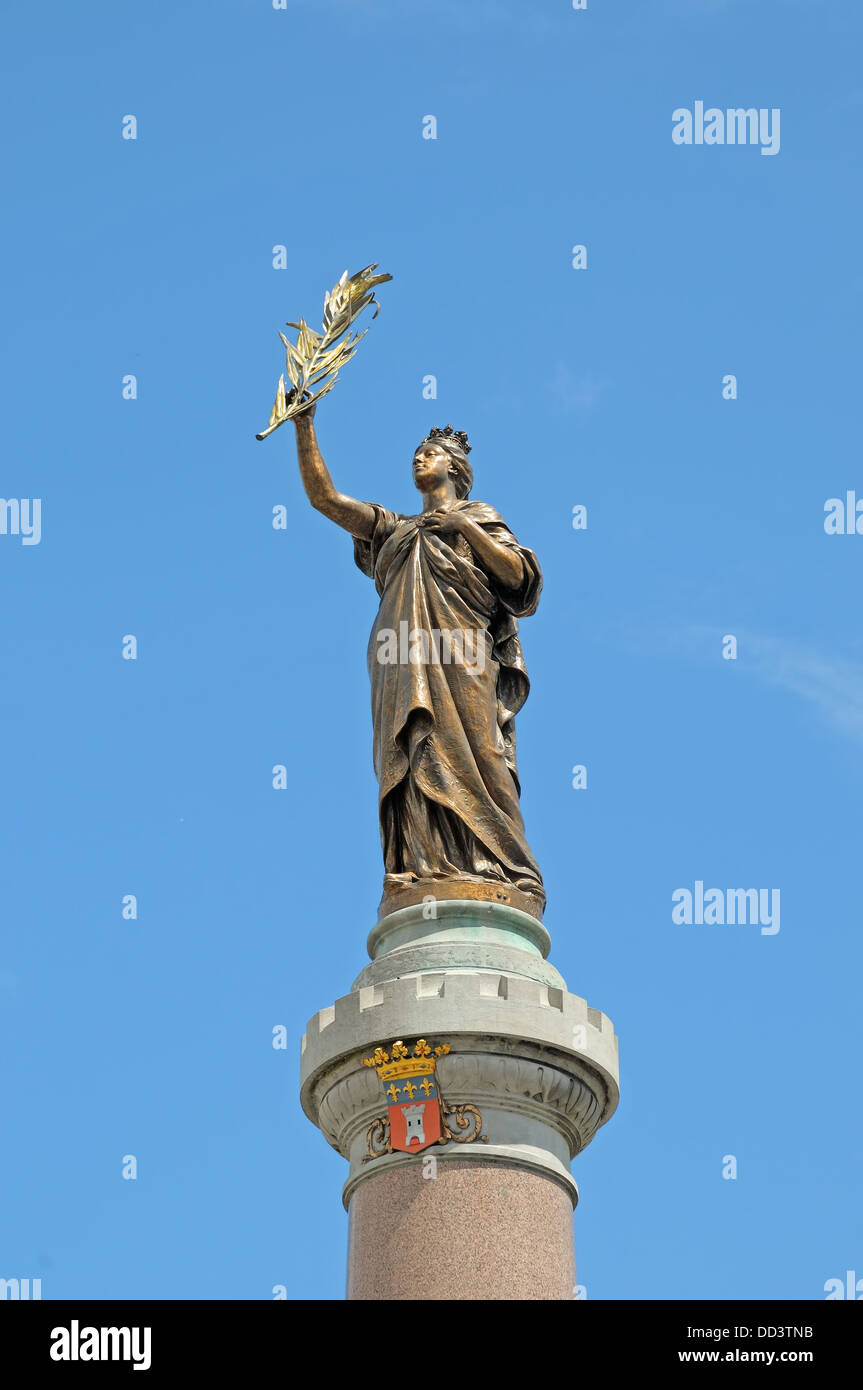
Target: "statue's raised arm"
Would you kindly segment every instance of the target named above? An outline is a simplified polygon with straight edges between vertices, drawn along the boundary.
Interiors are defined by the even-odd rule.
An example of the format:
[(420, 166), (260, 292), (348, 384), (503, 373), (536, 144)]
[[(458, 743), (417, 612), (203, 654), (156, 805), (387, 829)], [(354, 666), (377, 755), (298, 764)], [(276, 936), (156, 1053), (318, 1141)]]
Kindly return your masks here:
[(285, 325), (298, 331), (295, 344), (280, 332), (286, 355), (286, 372), (292, 387), (286, 392), (285, 374), (280, 375), (275, 400), (267, 427), (256, 436), (261, 441), (291, 418), (295, 422), (300, 472), (307, 495), (315, 508), (359, 539), (371, 539), (375, 524), (375, 513), (371, 506), (342, 494), (336, 489), (319, 449), (313, 422), (317, 402), (334, 387), (340, 369), (354, 357), (357, 346), (368, 330), (352, 332), (353, 323), (366, 307), (375, 306), (375, 317), (380, 309), (375, 298), (375, 287), (393, 278), (387, 273), (376, 275), (377, 264), (370, 264), (349, 278), (346, 270), (325, 297), (321, 332), (311, 329), (304, 319)]
[(370, 541), (375, 527), (375, 511), (371, 505), (343, 494), (336, 488), (319, 448), (314, 423), (315, 404), (294, 417), (300, 474), (306, 494), (313, 507), (355, 537)]

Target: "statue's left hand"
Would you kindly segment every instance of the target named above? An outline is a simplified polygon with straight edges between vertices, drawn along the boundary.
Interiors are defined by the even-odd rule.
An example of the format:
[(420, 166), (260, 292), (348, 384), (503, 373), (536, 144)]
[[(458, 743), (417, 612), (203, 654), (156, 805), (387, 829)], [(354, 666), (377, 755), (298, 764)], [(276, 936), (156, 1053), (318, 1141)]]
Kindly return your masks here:
[(423, 516), (420, 521), (420, 526), (434, 534), (461, 534), (464, 518), (462, 513), (450, 510), (429, 513)]

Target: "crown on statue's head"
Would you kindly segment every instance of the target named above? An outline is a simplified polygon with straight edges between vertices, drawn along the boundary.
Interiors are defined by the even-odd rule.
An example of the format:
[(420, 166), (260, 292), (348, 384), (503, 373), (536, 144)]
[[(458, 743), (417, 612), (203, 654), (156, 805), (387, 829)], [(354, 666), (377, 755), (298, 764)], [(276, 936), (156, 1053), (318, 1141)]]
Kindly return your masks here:
[(450, 423), (443, 427), (432, 427), (428, 436), (429, 440), (441, 439), (447, 442), (455, 444), (466, 456), (471, 450), (471, 446), (468, 440), (468, 434), (464, 431), (456, 431)]

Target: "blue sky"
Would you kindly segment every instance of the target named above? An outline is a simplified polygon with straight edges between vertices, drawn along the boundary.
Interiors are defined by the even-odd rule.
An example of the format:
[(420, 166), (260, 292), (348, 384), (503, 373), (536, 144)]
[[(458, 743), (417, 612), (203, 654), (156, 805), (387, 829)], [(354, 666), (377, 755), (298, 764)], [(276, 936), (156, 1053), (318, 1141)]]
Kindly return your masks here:
[[(42, 499), (41, 543), (2, 534), (2, 1103), (0, 1277), (42, 1277), (44, 1297), (197, 1298), (343, 1297), (346, 1224), (339, 1193), (347, 1168), (302, 1115), (297, 1098), (299, 1041), (309, 1015), (348, 990), (363, 961), (381, 882), (365, 650), (375, 590), (352, 564), (350, 540), (307, 506), (287, 426), (260, 444), (283, 358), (276, 330), (301, 313), (316, 323), (325, 287), (374, 260), (394, 275), (367, 341), (317, 415), (322, 450), (344, 492), (412, 511), (411, 452), (433, 423), (469, 430), (478, 498), (492, 502), (545, 568), (541, 609), (521, 630), (534, 690), (517, 724), (525, 822), (548, 887), (553, 959), (573, 991), (610, 1015), (621, 1038), (621, 1110), (573, 1167), (582, 1192), (575, 1227), (579, 1277), (591, 1298), (824, 1298), (824, 1281), (863, 1267), (859, 1194), (860, 788), (863, 765), (862, 536), (824, 534), (824, 502), (863, 485), (859, 445), (861, 11), (852, 0), (623, 0), (443, 3), (233, 0), (146, 6), (46, 3), (7, 10), (2, 22), (4, 320), (1, 496)], [(673, 144), (671, 112), (696, 103), (781, 110), (781, 150)], [(781, 889), (781, 929), (673, 924), (671, 894), (695, 885)], [(270, 786), (275, 763), (290, 767), (287, 792)], [(573, 505), (588, 506), (588, 530), (571, 529)], [(137, 635), (138, 660), (121, 659), (123, 635)], [(289, 530), (272, 530), (274, 505), (288, 507)], [(588, 766), (587, 790), (570, 787), (575, 763)], [(573, 245), (588, 247), (587, 270), (571, 269)], [(138, 139), (120, 138), (124, 115), (137, 116)], [(122, 1180), (125, 1154), (137, 1156), (138, 1180)], [(138, 896), (138, 921), (120, 915), (128, 893)], [(422, 399), (425, 375), (438, 377), (438, 400)], [(724, 635), (737, 636), (737, 660), (722, 659)], [(738, 377), (738, 399), (722, 399), (725, 375)], [(279, 1023), (294, 1044), (272, 1050)]]

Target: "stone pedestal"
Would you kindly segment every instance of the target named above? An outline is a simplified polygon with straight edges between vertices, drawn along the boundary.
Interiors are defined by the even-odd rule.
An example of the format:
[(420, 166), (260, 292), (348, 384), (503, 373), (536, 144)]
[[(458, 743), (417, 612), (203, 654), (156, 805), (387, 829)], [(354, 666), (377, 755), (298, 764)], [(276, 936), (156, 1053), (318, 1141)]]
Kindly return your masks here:
[[(576, 1294), (571, 1214), (578, 1196), (569, 1163), (614, 1111), (618, 1098), (617, 1044), (609, 1018), (567, 991), (565, 981), (545, 959), (551, 942), (542, 923), (521, 910), (494, 902), (448, 900), (408, 906), (380, 920), (369, 937), (370, 962), (347, 995), (312, 1018), (303, 1041), (301, 1098), (305, 1112), (350, 1164), (342, 1198), (350, 1214), (348, 1297), (358, 1299), (570, 1299)], [(420, 1038), (451, 1048), (437, 1060), (436, 1072), (449, 1139), (412, 1154), (388, 1149), (387, 1104), (378, 1074), (362, 1060), (402, 1039), (409, 1048)]]

